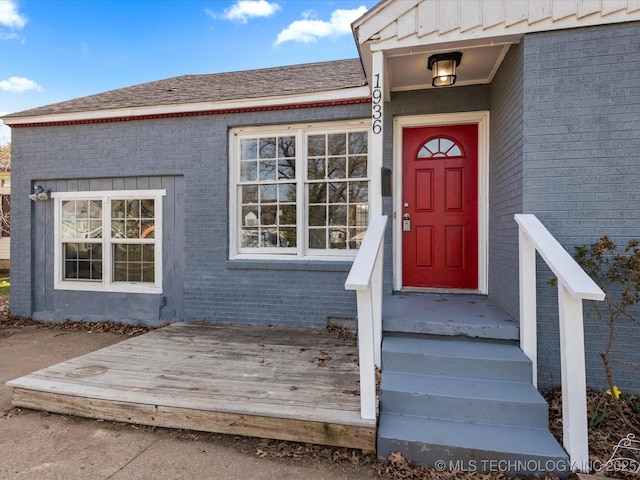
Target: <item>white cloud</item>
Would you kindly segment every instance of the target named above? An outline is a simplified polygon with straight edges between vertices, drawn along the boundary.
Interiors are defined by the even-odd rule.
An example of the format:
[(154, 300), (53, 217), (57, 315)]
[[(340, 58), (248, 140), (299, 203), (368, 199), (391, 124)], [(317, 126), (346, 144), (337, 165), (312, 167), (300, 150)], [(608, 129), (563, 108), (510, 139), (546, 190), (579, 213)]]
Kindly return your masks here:
[(224, 10), (224, 13), (219, 14), (207, 9), (205, 12), (214, 18), (221, 18), (233, 21), (237, 21), (243, 23), (247, 23), (250, 18), (257, 17), (268, 17), (274, 14), (280, 9), (280, 5), (266, 0), (238, 0), (232, 6)]
[(18, 12), (16, 3), (12, 0), (0, 0), (0, 25), (3, 25), (12, 29), (20, 29), (24, 27), (27, 22), (26, 18), (19, 13)]
[(14, 93), (22, 93), (26, 91), (31, 90), (42, 91), (42, 88), (35, 82), (27, 78), (21, 77), (12, 76), (8, 80), (4, 80), (0, 81), (0, 90), (6, 91)]
[(348, 10), (339, 9), (332, 12), (329, 22), (313, 18), (314, 12), (308, 11), (303, 14), (304, 19), (295, 21), (279, 33), (275, 42), (275, 46), (288, 41), (297, 41), (305, 43), (311, 43), (315, 42), (320, 38), (334, 36), (340, 36), (351, 33), (351, 23), (364, 14), (367, 10), (365, 6), (361, 6), (356, 9)]

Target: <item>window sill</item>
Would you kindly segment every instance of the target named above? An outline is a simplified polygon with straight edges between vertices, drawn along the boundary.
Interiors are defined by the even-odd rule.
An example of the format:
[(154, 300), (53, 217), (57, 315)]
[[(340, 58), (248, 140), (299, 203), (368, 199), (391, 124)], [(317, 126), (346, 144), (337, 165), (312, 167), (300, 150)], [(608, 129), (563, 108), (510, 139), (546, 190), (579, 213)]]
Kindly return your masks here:
[(161, 294), (163, 293), (162, 287), (148, 286), (132, 283), (123, 283), (119, 282), (108, 285), (104, 285), (99, 283), (79, 282), (59, 282), (54, 285), (54, 290), (77, 291), (108, 292), (119, 293)]
[(353, 263), (353, 259), (334, 261), (308, 260), (264, 260), (242, 259), (228, 260), (226, 265), (228, 270), (269, 270), (292, 271), (308, 271), (331, 272), (349, 272)]

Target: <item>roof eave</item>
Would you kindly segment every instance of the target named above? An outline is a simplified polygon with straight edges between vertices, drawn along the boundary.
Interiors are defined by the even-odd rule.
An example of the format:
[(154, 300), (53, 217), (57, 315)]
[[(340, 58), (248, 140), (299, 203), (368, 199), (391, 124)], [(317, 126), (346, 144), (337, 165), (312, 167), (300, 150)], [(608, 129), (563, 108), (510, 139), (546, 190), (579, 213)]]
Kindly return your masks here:
[(209, 112), (236, 110), (245, 110), (253, 108), (277, 107), (315, 103), (322, 103), (366, 98), (370, 96), (369, 88), (365, 85), (337, 90), (312, 93), (308, 94), (244, 99), (216, 102), (205, 102), (137, 107), (63, 113), (28, 116), (14, 116), (1, 118), (7, 127), (34, 124), (88, 121), (96, 122), (119, 118), (128, 118)]

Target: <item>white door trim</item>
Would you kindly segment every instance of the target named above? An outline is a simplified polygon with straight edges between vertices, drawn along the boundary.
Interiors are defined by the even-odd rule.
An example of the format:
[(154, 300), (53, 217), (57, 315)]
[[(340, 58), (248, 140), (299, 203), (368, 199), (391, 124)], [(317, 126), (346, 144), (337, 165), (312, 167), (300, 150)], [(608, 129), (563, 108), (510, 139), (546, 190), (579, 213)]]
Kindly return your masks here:
[[(393, 156), (394, 186), (392, 234), (393, 234), (393, 283), (395, 292), (403, 289), (402, 280), (402, 224), (401, 220), (402, 204), (402, 176), (403, 129), (410, 127), (468, 124), (478, 124), (478, 130), (478, 288), (477, 293), (488, 294), (488, 253), (489, 187), (489, 111), (484, 111), (428, 115), (400, 116), (394, 118), (393, 127)], [(449, 290), (458, 292), (461, 290)]]

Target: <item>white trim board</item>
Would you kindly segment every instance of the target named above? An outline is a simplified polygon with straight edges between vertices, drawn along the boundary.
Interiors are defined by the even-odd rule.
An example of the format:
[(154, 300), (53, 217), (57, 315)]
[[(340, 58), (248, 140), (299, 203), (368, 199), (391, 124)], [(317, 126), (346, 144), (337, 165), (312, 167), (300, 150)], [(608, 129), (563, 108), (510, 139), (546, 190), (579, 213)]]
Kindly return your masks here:
[(478, 124), (478, 288), (477, 293), (488, 294), (488, 267), (489, 177), (489, 111), (484, 111), (428, 115), (399, 116), (394, 118), (393, 127), (393, 171), (395, 172), (393, 189), (394, 193), (392, 223), (393, 247), (393, 284), (395, 292), (403, 289), (402, 280), (402, 226), (401, 222), (402, 202), (402, 173), (403, 129), (410, 127), (419, 127), (467, 124)]

